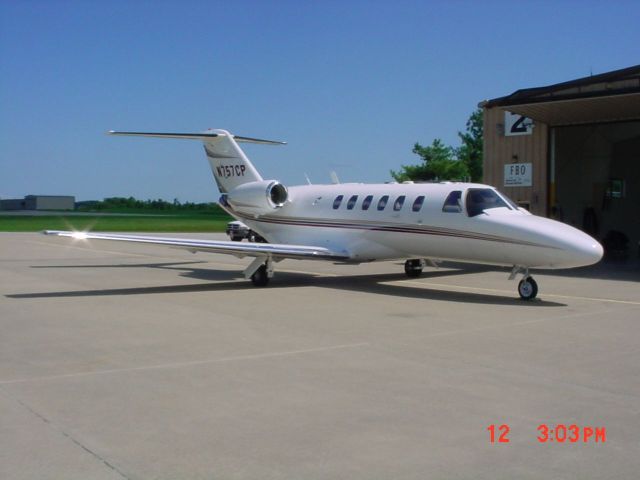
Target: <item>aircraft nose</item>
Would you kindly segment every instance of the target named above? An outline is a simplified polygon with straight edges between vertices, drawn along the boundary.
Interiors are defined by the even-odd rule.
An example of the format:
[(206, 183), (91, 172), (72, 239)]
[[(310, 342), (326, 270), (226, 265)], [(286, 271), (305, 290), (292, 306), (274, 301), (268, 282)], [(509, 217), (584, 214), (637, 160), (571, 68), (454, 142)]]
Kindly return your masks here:
[(588, 235), (582, 234), (584, 238), (580, 239), (580, 241), (575, 244), (572, 254), (573, 259), (577, 266), (586, 266), (594, 264), (598, 262), (602, 259), (604, 252), (602, 245), (597, 241)]
[(594, 264), (598, 262), (602, 259), (604, 252), (602, 245), (596, 240), (587, 234), (581, 231), (567, 225), (563, 225), (563, 228), (556, 229), (558, 242), (562, 252), (562, 257), (559, 263), (563, 266), (569, 268), (586, 266)]
[(533, 216), (529, 216), (522, 220), (529, 230), (529, 237), (535, 239), (540, 243), (552, 247), (546, 249), (545, 259), (539, 261), (539, 265), (545, 265), (551, 268), (570, 268), (587, 266), (599, 262), (603, 256), (603, 247), (598, 241), (587, 234), (567, 224), (550, 219)]

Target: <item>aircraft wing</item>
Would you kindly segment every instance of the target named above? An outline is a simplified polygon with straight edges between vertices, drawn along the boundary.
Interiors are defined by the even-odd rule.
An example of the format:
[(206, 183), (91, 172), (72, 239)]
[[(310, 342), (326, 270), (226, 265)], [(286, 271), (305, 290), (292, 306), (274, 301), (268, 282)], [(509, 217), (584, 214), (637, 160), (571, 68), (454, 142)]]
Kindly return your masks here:
[(347, 260), (350, 256), (345, 252), (336, 252), (323, 247), (315, 246), (241, 242), (204, 240), (146, 236), (104, 233), (45, 230), (44, 234), (71, 238), (77, 240), (105, 240), (131, 242), (164, 245), (196, 252), (221, 253), (234, 255), (240, 257), (271, 257), (275, 259), (293, 258), (300, 259)]

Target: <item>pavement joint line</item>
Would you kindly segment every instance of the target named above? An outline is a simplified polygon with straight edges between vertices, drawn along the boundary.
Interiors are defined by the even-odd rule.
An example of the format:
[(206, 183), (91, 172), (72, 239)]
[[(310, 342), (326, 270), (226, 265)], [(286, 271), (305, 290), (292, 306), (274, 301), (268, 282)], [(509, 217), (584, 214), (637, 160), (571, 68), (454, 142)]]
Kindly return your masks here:
[(342, 275), (327, 273), (323, 273), (306, 271), (302, 270), (284, 269), (278, 269), (276, 272), (292, 273), (309, 274), (317, 276), (334, 277), (347, 277), (347, 275)]
[[(512, 294), (511, 290), (505, 290), (468, 286), (464, 286), (444, 284), (428, 282), (418, 282), (410, 280), (395, 280), (397, 281), (383, 282), (382, 284), (393, 285), (391, 284), (413, 285), (424, 288), (425, 286), (429, 286), (451, 288), (462, 290), (473, 290), (504, 294)], [(616, 303), (634, 305), (640, 306), (640, 302), (591, 297), (587, 297), (553, 294), (544, 294), (545, 297), (561, 298), (570, 299)], [(342, 275), (328, 273), (316, 272), (305, 270), (283, 269), (277, 269), (277, 272), (294, 273), (302, 273), (320, 276), (337, 277), (342, 277)], [(207, 262), (213, 264), (229, 266), (237, 264), (217, 261), (218, 262)]]
[[(428, 286), (451, 288), (462, 290), (472, 290), (481, 291), (504, 294), (511, 294), (511, 291), (478, 287), (452, 285), (428, 282), (419, 282), (408, 280), (398, 280), (384, 283), (389, 285), (398, 283), (405, 285), (413, 285), (421, 287)], [(640, 306), (640, 302), (591, 297), (587, 297), (553, 294), (544, 294), (545, 297), (572, 299), (636, 305)], [(278, 269), (277, 271), (288, 273), (302, 273), (320, 276), (337, 277), (341, 277), (341, 275), (336, 274), (316, 272), (304, 270), (286, 269)], [(44, 245), (53, 245), (66, 248), (71, 247), (82, 250), (95, 252), (96, 248), (87, 248), (71, 244), (61, 245), (53, 243), (48, 243), (31, 240), (28, 242)], [(123, 252), (117, 252), (101, 249), (99, 250), (110, 254), (141, 257), (149, 257), (149, 255)], [(210, 261), (206, 263), (228, 266), (237, 264), (231, 262)]]
[(95, 253), (97, 250), (106, 253), (119, 256), (147, 257), (150, 255), (132, 253), (128, 252), (119, 252), (108, 250), (84, 247), (76, 245), (69, 243), (61, 244), (53, 242), (50, 243), (33, 240), (26, 241), (29, 243), (48, 246), (54, 246), (64, 248), (72, 248)]
[[(425, 282), (420, 282), (405, 280), (399, 280), (384, 283), (389, 284), (407, 284), (424, 288), (426, 286), (442, 287), (463, 290), (473, 290), (491, 292), (495, 293), (508, 294), (512, 293), (512, 291), (469, 286), (463, 286)], [(583, 300), (604, 302), (626, 304), (635, 305), (640, 306), (640, 302), (592, 297), (587, 297), (552, 294), (544, 294), (544, 297), (548, 297)]]
[(239, 361), (281, 357), (343, 349), (364, 347), (371, 345), (367, 342), (359, 343), (338, 345), (308, 349), (286, 351), (249, 355), (235, 356), (204, 360), (199, 360), (187, 362), (182, 362), (136, 367), (114, 369), (100, 370), (55, 375), (11, 380), (0, 380), (0, 386), (41, 381), (62, 379), (105, 374), (134, 372), (141, 371), (188, 367), (192, 366)]
[[(611, 313), (610, 310), (600, 310), (598, 311), (573, 313), (554, 317), (539, 318), (520, 322), (480, 327), (472, 329), (456, 330), (431, 334), (424, 337), (425, 338), (437, 337), (457, 334), (478, 332), (488, 330), (515, 327), (526, 325), (546, 322), (563, 320), (585, 316), (602, 315)], [(636, 307), (629, 307), (627, 308), (620, 311), (634, 310)]]
[[(305, 270), (288, 269), (284, 269), (276, 268), (275, 273), (281, 272), (288, 273), (298, 273), (314, 275), (318, 276), (337, 277), (341, 277), (346, 276), (337, 274), (316, 272)], [(232, 266), (242, 268), (242, 265), (237, 263), (231, 262), (225, 262), (219, 260), (215, 261), (207, 261), (207, 263), (215, 265)]]
[[(502, 375), (521, 375), (542, 383), (569, 386), (586, 390), (602, 395), (609, 395), (619, 397), (638, 399), (638, 395), (634, 393), (617, 391), (606, 388), (558, 379), (555, 379), (548, 376), (543, 377), (537, 374), (532, 373), (525, 369), (520, 371), (509, 368), (493, 366), (481, 363), (468, 361), (463, 358), (454, 358), (438, 355), (432, 355), (430, 352), (429, 357), (434, 359), (441, 360), (448, 362), (456, 362), (461, 365), (470, 366), (498, 373)], [(403, 358), (403, 361), (408, 361), (422, 366), (425, 363), (411, 358)], [(376, 345), (376, 349), (388, 354), (392, 353), (388, 348)]]
[(19, 404), (23, 408), (42, 421), (50, 428), (51, 428), (60, 434), (92, 456), (97, 460), (126, 480), (130, 480), (130, 478), (114, 465), (78, 440), (64, 429), (27, 404), (23, 401), (10, 395), (4, 390), (0, 388), (0, 392), (3, 392), (6, 398), (9, 398)]

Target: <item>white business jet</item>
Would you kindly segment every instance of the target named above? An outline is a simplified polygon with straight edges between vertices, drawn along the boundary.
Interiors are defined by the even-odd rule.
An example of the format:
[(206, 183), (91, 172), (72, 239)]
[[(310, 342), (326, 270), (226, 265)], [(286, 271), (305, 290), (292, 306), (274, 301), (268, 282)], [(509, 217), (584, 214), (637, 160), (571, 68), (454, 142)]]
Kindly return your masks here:
[(246, 243), (89, 232), (49, 231), (44, 233), (82, 240), (87, 239), (122, 241), (167, 245), (195, 252), (227, 253), (239, 257), (254, 257), (253, 261), (242, 273), (257, 286), (265, 286), (273, 275), (275, 263), (285, 259), (314, 259), (353, 264), (383, 260), (405, 260), (405, 272), (410, 277), (418, 277), (427, 264), (435, 266), (437, 261), (446, 260), (512, 267), (510, 279), (522, 275), (517, 291), (522, 299), (529, 300), (536, 297), (539, 288), (529, 272), (531, 268), (556, 269), (586, 266), (598, 262), (603, 254), (603, 247), (590, 236), (566, 224), (532, 215), (491, 186), (469, 183), (411, 183), (306, 185), (286, 187), (276, 180), (264, 180), (239, 146), (240, 142), (275, 145), (284, 143), (232, 135), (226, 130), (209, 130), (202, 133), (154, 133), (109, 131), (110, 135), (119, 135), (197, 140), (203, 141), (206, 154), (221, 195), (219, 203), (230, 214), (264, 237), (270, 243)]

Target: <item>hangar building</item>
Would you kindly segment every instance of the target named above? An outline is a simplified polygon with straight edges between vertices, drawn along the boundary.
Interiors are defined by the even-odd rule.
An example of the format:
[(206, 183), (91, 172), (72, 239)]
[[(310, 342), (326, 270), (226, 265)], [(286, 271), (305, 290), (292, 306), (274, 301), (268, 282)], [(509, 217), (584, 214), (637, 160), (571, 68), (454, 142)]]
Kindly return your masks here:
[(635, 251), (640, 241), (640, 65), (548, 86), (518, 90), (510, 95), (479, 103), (484, 112), (484, 182), (495, 186), (533, 213), (555, 218), (582, 229), (602, 241), (608, 252)]

